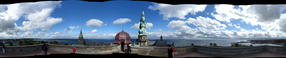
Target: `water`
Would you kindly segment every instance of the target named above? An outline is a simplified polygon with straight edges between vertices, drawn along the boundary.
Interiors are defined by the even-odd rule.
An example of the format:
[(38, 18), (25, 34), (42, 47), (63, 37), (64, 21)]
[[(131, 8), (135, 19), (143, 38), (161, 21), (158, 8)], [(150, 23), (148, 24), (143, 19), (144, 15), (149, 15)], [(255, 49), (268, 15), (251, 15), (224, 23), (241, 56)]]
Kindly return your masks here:
[(211, 42), (212, 43), (216, 43), (217, 46), (231, 46), (232, 43), (236, 43), (241, 41), (245, 41), (243, 40), (230, 40), (226, 39), (228, 40), (178, 40), (172, 41), (176, 44), (174, 45), (178, 47), (181, 46), (190, 46), (193, 42), (194, 45), (203, 46), (209, 46)]
[[(192, 40), (176, 39), (165, 39), (165, 41), (169, 44), (173, 44), (173, 42), (175, 46), (178, 47), (185, 46), (189, 46), (193, 43), (194, 45), (205, 46), (209, 46), (211, 42), (212, 43), (216, 43), (218, 47), (219, 46), (231, 46), (231, 43), (234, 43), (239, 42), (244, 40), (224, 40), (226, 39), (222, 40)], [(43, 41), (56, 41), (60, 44), (70, 43), (73, 44), (77, 44), (77, 39), (43, 39)], [(85, 39), (86, 43), (112, 43), (115, 41), (112, 39)], [(136, 41), (136, 39), (131, 39), (131, 40), (134, 44)], [(156, 40), (152, 39), (154, 40), (148, 40), (151, 41), (158, 41)]]

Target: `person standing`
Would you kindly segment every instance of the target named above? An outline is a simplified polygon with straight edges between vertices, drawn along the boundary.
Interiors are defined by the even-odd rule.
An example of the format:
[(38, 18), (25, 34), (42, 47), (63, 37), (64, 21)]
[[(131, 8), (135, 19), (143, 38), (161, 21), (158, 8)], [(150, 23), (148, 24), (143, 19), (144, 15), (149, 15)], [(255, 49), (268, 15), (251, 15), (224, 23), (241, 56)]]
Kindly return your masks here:
[(127, 45), (127, 53), (130, 54), (131, 52), (131, 47), (128, 43)]
[(168, 58), (174, 58), (174, 54), (173, 53), (175, 49), (172, 47), (170, 46), (172, 45), (168, 45)]
[(125, 44), (122, 40), (121, 45), (121, 51), (125, 52), (124, 51), (124, 46)]
[(2, 53), (6, 55), (6, 51), (5, 42), (3, 40), (2, 45), (3, 43), (2, 48)]
[(44, 44), (42, 46), (42, 50), (44, 53), (44, 55), (47, 55), (48, 51), (48, 45), (44, 42), (43, 41)]
[(76, 52), (76, 48), (74, 46), (73, 48), (73, 54), (77, 53)]

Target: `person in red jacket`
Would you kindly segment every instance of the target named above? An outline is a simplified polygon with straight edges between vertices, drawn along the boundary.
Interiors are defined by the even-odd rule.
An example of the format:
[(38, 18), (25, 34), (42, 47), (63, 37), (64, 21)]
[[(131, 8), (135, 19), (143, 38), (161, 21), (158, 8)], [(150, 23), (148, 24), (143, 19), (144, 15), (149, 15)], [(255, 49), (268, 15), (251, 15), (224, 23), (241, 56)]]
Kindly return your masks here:
[(76, 52), (76, 48), (74, 46), (73, 48), (73, 54), (77, 53)]

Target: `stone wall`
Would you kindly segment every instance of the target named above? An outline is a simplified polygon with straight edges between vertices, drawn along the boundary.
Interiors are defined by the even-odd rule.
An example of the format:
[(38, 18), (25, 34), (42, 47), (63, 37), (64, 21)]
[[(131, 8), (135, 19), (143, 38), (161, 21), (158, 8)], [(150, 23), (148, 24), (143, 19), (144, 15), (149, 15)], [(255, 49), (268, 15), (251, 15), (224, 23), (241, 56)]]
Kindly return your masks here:
[[(10, 46), (6, 47), (6, 48), (5, 51), (6, 49), (6, 54), (20, 54), (32, 52), (41, 51), (41, 49), (42, 45), (28, 45), (24, 46)], [(0, 54), (4, 54), (2, 52), (4, 51), (2, 51), (3, 47), (0, 47)]]
[(263, 47), (267, 49), (266, 50), (270, 52), (277, 53), (286, 54), (286, 47), (282, 46), (265, 46)]
[(219, 55), (225, 56), (230, 55), (244, 55), (253, 54), (266, 51), (264, 48), (265, 47), (208, 47), (196, 46), (194, 47), (197, 52), (204, 54)]
[(50, 48), (55, 51), (63, 52), (68, 53), (72, 53), (74, 47), (75, 49), (76, 47), (76, 53), (85, 54), (111, 54), (112, 52), (112, 46), (78, 46), (64, 45), (51, 45)]

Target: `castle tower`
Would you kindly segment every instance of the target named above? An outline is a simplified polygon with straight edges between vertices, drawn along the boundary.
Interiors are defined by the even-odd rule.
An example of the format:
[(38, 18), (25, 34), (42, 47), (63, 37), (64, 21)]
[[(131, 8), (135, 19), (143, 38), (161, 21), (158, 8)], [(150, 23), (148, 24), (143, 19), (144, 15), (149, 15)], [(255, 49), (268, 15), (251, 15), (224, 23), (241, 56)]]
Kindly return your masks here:
[(84, 44), (86, 44), (83, 38), (82, 31), (82, 30), (81, 28), (78, 40), (78, 44), (86, 45)]
[(144, 11), (142, 11), (142, 15), (140, 21), (139, 29), (138, 33), (139, 33), (137, 41), (140, 46), (147, 46), (147, 43), (148, 39), (147, 41), (146, 30), (146, 26), (144, 14)]
[(161, 34), (160, 39), (160, 41), (163, 41), (163, 38)]

